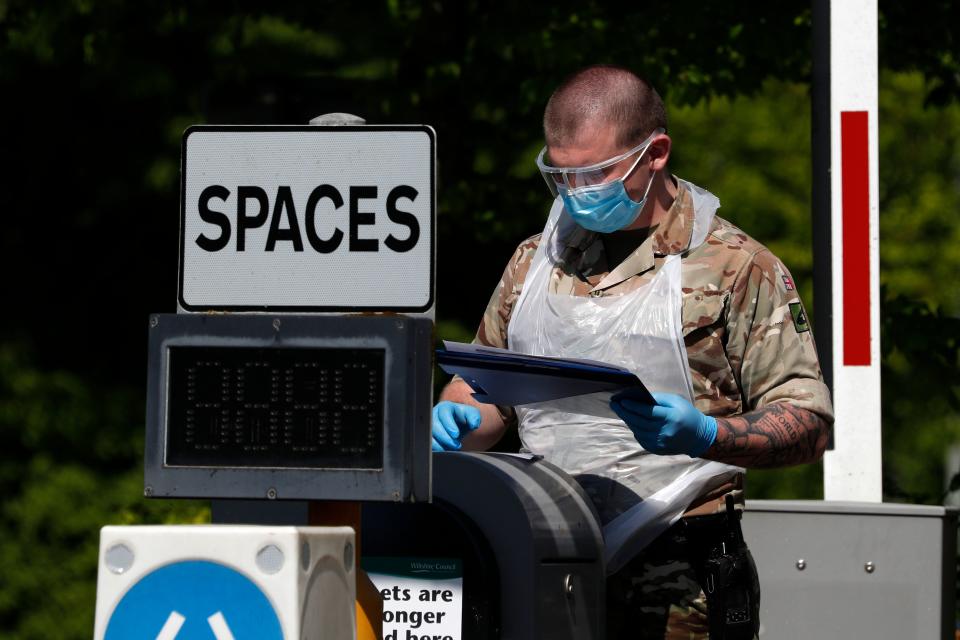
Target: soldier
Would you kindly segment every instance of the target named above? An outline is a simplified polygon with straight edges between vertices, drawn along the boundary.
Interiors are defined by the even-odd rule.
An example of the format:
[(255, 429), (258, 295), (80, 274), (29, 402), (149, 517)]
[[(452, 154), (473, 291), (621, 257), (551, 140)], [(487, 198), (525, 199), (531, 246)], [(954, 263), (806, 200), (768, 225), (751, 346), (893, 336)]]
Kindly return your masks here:
[(670, 484), (686, 482), (692, 468), (711, 471), (695, 486), (697, 498), (674, 506), (682, 518), (665, 518), (664, 531), (608, 580), (608, 637), (613, 638), (753, 638), (758, 631), (759, 585), (733, 510), (743, 508), (742, 468), (768, 468), (812, 462), (822, 457), (832, 423), (832, 409), (803, 307), (788, 270), (769, 250), (715, 213), (720, 203), (714, 195), (667, 172), (671, 149), (664, 106), (654, 89), (631, 71), (613, 66), (591, 66), (571, 76), (552, 94), (543, 116), (546, 145), (537, 162), (555, 201), (543, 232), (521, 243), (509, 262), (483, 316), (474, 342), (530, 354), (593, 359), (628, 367), (653, 391), (654, 406), (627, 394), (582, 397), (577, 405), (550, 403), (511, 408), (476, 403), (467, 384), (456, 377), (443, 391), (433, 414), (434, 450), (485, 449), (496, 443), (508, 426), (517, 425), (523, 449), (542, 456), (575, 476), (594, 501), (603, 525)]

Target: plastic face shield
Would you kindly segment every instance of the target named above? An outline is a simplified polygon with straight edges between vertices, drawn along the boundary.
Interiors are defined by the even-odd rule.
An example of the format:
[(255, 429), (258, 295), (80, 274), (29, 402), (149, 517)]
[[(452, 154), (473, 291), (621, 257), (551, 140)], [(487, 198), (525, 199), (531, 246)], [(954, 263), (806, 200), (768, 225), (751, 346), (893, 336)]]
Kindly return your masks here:
[(649, 137), (632, 149), (622, 154), (599, 163), (582, 167), (555, 167), (547, 164), (545, 158), (547, 151), (547, 147), (543, 147), (536, 160), (539, 169), (553, 196), (556, 197), (562, 190), (568, 193), (574, 190), (598, 186), (610, 181), (621, 177), (617, 172), (619, 163), (636, 154), (644, 151), (649, 145), (654, 137), (665, 132), (663, 128), (657, 128)]

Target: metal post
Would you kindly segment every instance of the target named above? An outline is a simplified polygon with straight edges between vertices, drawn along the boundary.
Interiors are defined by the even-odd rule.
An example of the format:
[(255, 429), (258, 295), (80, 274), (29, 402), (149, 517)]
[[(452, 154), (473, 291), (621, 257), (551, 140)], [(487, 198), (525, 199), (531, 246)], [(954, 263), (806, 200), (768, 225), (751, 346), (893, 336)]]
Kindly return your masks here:
[[(314, 526), (352, 526), (356, 535), (355, 553), (356, 557), (356, 576), (357, 602), (356, 607), (358, 640), (378, 640), (382, 635), (382, 619), (383, 603), (379, 593), (365, 572), (360, 568), (361, 552), (361, 506), (359, 502), (310, 501), (309, 506), (310, 524)], [(316, 126), (361, 126), (366, 124), (366, 120), (353, 114), (337, 112), (320, 115), (310, 120), (309, 124)]]
[(829, 500), (882, 501), (879, 316), (878, 107), (878, 21), (877, 0), (846, 0), (830, 3), (830, 36), (831, 226), (832, 368), (835, 416), (835, 448), (824, 456), (824, 496)]

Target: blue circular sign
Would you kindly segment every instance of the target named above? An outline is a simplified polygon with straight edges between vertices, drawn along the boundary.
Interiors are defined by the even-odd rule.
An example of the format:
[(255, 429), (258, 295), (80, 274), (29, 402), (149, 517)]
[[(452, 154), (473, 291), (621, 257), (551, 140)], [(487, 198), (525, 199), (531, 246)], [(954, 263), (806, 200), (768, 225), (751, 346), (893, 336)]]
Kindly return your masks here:
[(104, 640), (283, 640), (280, 622), (272, 605), (257, 585), (238, 571), (216, 563), (205, 561), (184, 561), (162, 567), (141, 578), (123, 597), (114, 610), (107, 625)]

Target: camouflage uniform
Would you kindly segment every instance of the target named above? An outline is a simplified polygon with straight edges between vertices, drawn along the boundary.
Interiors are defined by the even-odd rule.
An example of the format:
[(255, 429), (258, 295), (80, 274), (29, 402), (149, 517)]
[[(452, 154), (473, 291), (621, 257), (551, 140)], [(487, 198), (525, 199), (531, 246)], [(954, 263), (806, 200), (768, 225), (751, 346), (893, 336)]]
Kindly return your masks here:
[[(667, 254), (682, 254), (682, 328), (691, 372), (696, 408), (711, 416), (732, 416), (782, 401), (807, 409), (832, 422), (832, 408), (827, 388), (823, 382), (812, 335), (789, 271), (770, 251), (725, 220), (715, 216), (709, 235), (701, 245), (688, 253), (695, 214), (690, 193), (682, 184), (672, 205), (660, 223), (649, 230), (634, 251), (618, 265), (609, 264), (601, 235), (578, 228), (567, 238), (561, 260), (550, 276), (550, 292), (578, 296), (619, 296), (646, 285), (661, 268)], [(617, 626), (617, 608), (630, 611), (622, 621), (635, 631), (630, 637), (706, 638), (706, 604), (688, 560), (663, 556), (655, 543), (610, 580), (610, 622)], [(540, 240), (539, 234), (521, 243), (509, 262), (483, 316), (474, 342), (509, 349), (507, 327)], [(716, 498), (731, 491), (742, 506), (742, 477), (693, 503), (684, 517), (716, 513), (723, 503)], [(512, 407), (499, 407), (507, 425), (517, 422)]]

